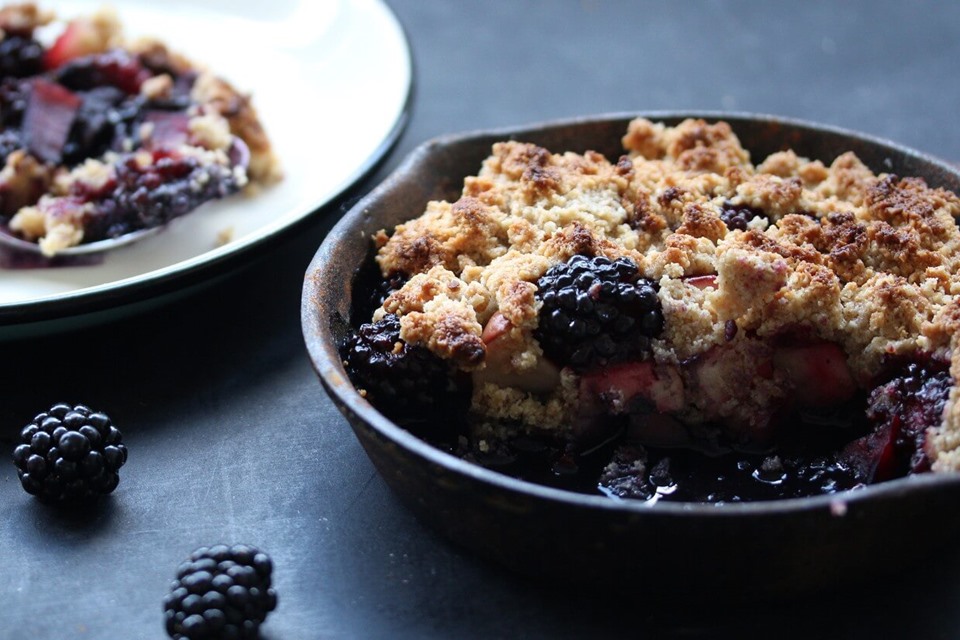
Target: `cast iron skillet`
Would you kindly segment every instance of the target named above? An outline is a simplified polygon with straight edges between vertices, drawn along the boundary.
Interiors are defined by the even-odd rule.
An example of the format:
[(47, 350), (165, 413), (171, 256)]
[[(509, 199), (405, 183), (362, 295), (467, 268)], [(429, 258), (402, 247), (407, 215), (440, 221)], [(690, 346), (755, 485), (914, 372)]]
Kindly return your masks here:
[(617, 588), (636, 588), (654, 595), (701, 595), (722, 599), (788, 597), (919, 564), (960, 532), (960, 474), (915, 476), (839, 495), (746, 504), (710, 505), (662, 503), (651, 506), (597, 496), (576, 494), (520, 481), (468, 463), (437, 450), (391, 422), (358, 395), (346, 375), (336, 348), (348, 320), (355, 273), (371, 252), (371, 234), (421, 214), (428, 200), (458, 198), (464, 176), (474, 175), (496, 141), (511, 139), (533, 142), (554, 152), (596, 150), (615, 160), (622, 152), (620, 141), (630, 119), (639, 115), (672, 125), (689, 116), (728, 121), (756, 163), (776, 150), (792, 148), (801, 155), (829, 163), (841, 152), (852, 150), (874, 171), (924, 177), (930, 185), (960, 192), (960, 172), (943, 162), (889, 142), (835, 128), (769, 116), (718, 112), (692, 113), (654, 112), (608, 115), (512, 129), (468, 133), (434, 139), (417, 148), (386, 181), (354, 206), (323, 242), (306, 272), (301, 313), (303, 332), (309, 355), (325, 389), (349, 422), (373, 463), (399, 498), (425, 522), (456, 543), (517, 572), (553, 582), (559, 580)]

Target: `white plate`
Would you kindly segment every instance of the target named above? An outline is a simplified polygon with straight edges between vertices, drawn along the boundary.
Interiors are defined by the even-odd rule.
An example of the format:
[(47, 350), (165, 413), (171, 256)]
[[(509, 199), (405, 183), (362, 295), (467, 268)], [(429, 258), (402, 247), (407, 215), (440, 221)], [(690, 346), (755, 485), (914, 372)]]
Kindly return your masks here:
[[(176, 221), (160, 233), (137, 244), (108, 253), (102, 262), (87, 266), (0, 270), (0, 338), (36, 331), (40, 325), (55, 329), (71, 326), (71, 317), (107, 310), (167, 293), (223, 271), (224, 265), (283, 232), (349, 188), (384, 155), (405, 125), (412, 74), (410, 54), (404, 32), (389, 9), (379, 0), (166, 1), (132, 0), (113, 2), (128, 36), (154, 35), (188, 57), (207, 66), (253, 96), (253, 102), (284, 166), (285, 180), (253, 197), (238, 196), (209, 204)], [(100, 2), (43, 3), (65, 18), (95, 12)]]

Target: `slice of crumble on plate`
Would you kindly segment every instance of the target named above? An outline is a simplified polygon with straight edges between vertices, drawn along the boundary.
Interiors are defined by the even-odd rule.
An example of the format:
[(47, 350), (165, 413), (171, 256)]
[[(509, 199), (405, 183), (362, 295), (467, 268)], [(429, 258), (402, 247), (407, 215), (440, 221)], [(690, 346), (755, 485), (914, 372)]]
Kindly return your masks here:
[(249, 98), (216, 74), (169, 50), (159, 39), (126, 40), (118, 16), (110, 9), (69, 20), (49, 47), (40, 41), (38, 31), (55, 24), (54, 15), (29, 3), (0, 8), (0, 154), (4, 163), (0, 175), (0, 223), (17, 236), (36, 243), (48, 257), (70, 247), (161, 226), (211, 200), (226, 197), (241, 190), (273, 183), (281, 178), (280, 165)]

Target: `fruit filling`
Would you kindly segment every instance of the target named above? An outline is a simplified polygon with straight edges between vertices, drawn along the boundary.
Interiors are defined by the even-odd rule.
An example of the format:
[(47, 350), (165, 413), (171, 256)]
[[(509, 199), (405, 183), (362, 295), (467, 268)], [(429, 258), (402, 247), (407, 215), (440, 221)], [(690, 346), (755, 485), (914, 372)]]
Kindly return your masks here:
[(280, 178), (279, 165), (250, 102), (230, 85), (153, 40), (125, 41), (117, 17), (108, 11), (71, 20), (48, 47), (35, 34), (53, 21), (53, 15), (29, 3), (0, 8), (0, 226), (2, 231), (36, 243), (48, 257), (67, 248), (165, 224), (209, 201), (227, 196), (252, 183), (265, 184)]
[(455, 202), (431, 202), (421, 216), (375, 236), (375, 258), (355, 283), (354, 329), (342, 348), (345, 367), (360, 391), (382, 412), (432, 443), (477, 464), (535, 482), (622, 499), (720, 503), (802, 497), (854, 489), (912, 474), (960, 470), (960, 413), (953, 398), (960, 324), (960, 229), (960, 197), (916, 179), (874, 173), (850, 152), (825, 163), (782, 150), (754, 164), (729, 125), (690, 119), (672, 127), (637, 118), (623, 137), (624, 154), (614, 162), (594, 152), (557, 154), (525, 142), (499, 142)]

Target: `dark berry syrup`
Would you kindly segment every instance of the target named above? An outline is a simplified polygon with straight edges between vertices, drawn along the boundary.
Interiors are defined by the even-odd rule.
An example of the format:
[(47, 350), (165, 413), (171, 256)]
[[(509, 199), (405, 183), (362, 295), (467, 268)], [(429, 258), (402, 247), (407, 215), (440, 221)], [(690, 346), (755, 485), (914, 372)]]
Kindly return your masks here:
[(939, 425), (952, 381), (943, 364), (909, 364), (869, 393), (862, 392), (842, 405), (821, 411), (793, 411), (777, 419), (778, 438), (767, 450), (746, 449), (733, 443), (712, 444), (709, 451), (692, 448), (657, 448), (630, 441), (625, 423), (604, 441), (585, 448), (547, 438), (524, 436), (501, 442), (485, 442), (482, 450), (470, 441), (463, 428), (456, 443), (451, 436), (439, 437), (439, 430), (421, 431), (421, 437), (461, 458), (515, 478), (568, 491), (643, 501), (719, 504), (764, 501), (834, 494), (930, 470), (930, 463), (923, 450), (927, 427)]

